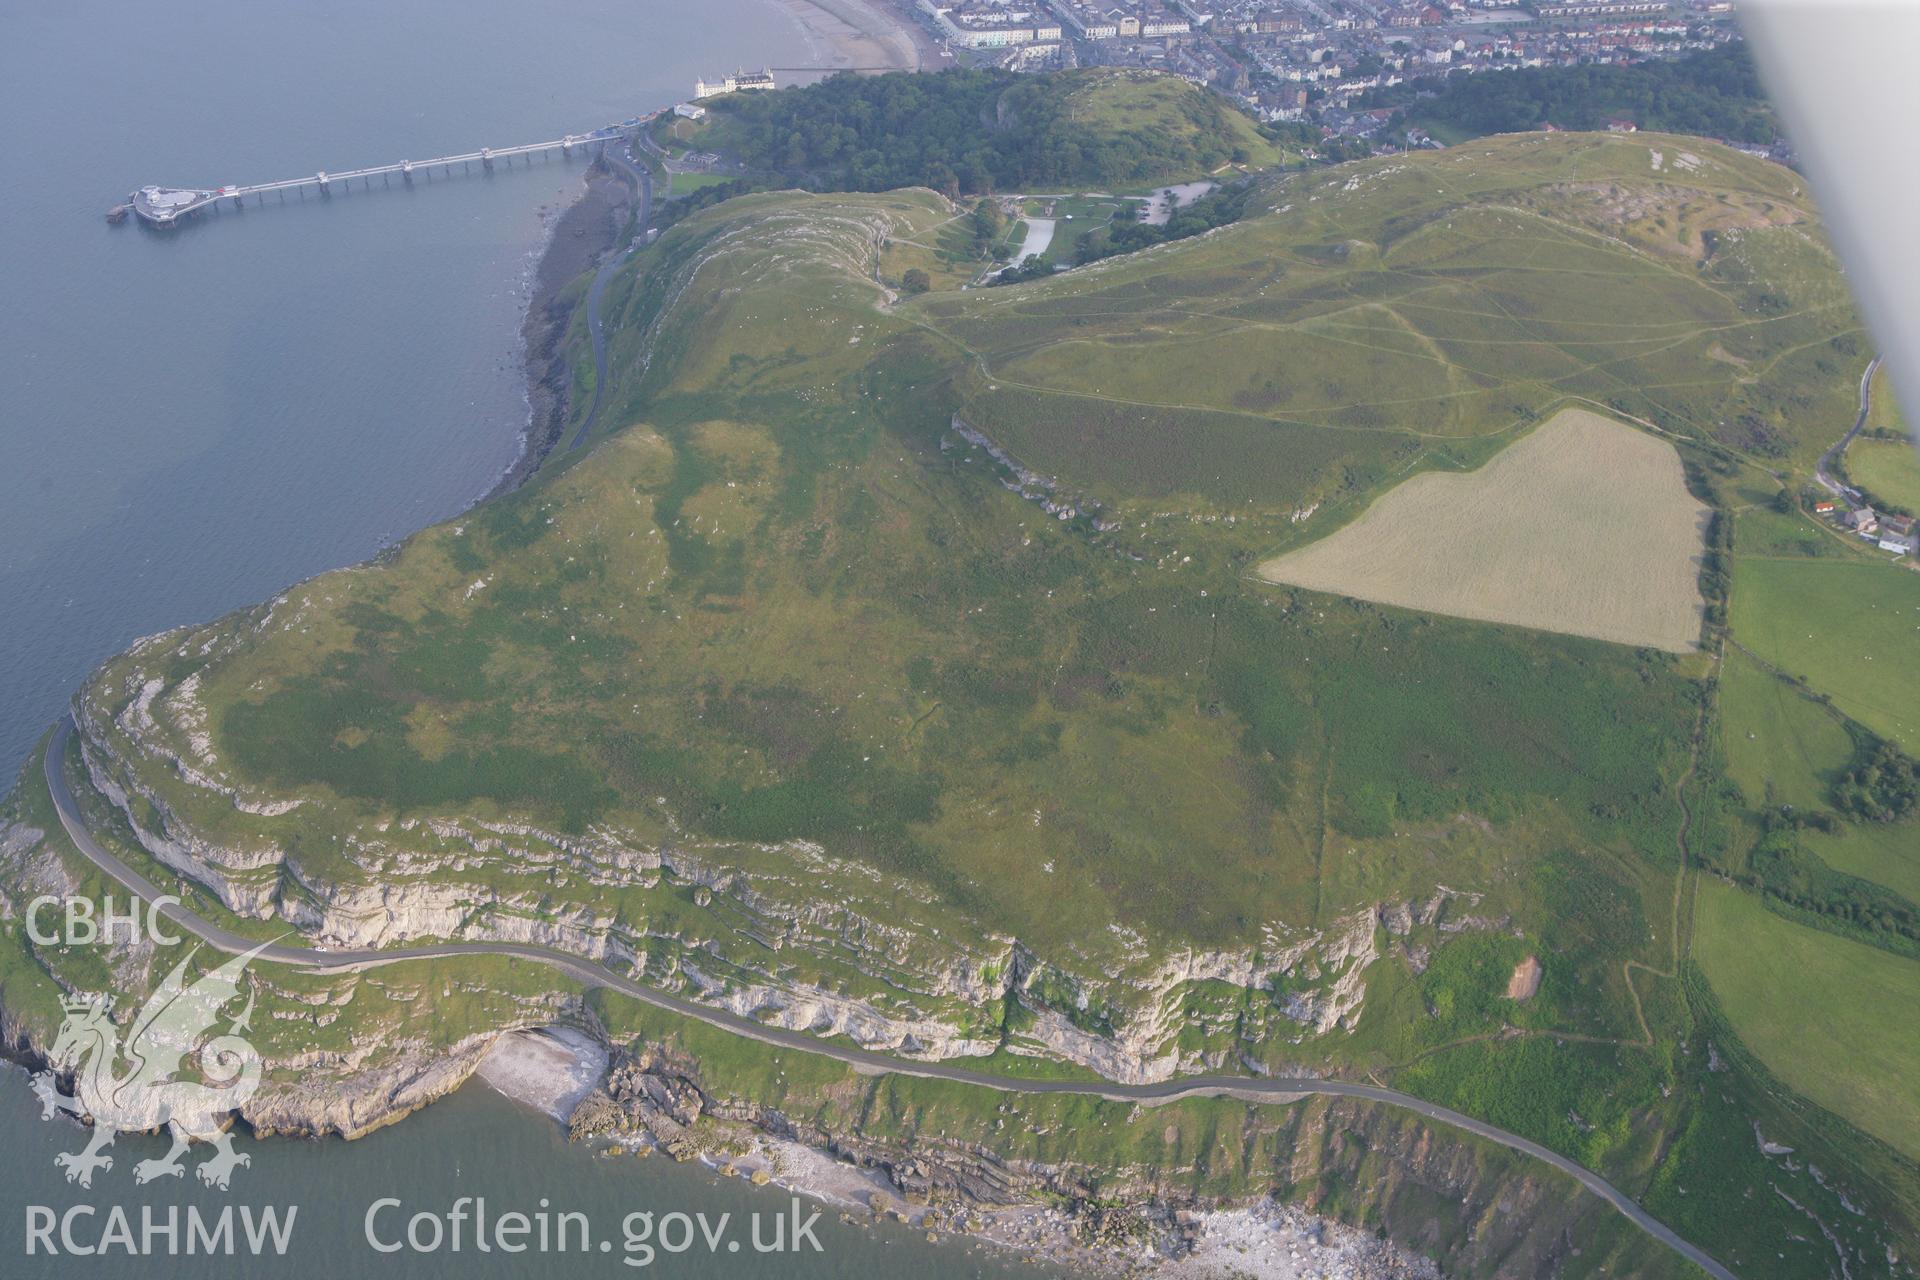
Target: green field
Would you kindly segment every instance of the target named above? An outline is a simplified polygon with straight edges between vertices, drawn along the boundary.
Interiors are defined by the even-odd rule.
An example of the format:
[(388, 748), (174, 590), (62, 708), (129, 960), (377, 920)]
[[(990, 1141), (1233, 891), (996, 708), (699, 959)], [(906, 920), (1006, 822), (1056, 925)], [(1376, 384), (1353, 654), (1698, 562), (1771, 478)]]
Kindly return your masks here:
[(1911, 823), (1899, 824), (1853, 823), (1836, 835), (1809, 830), (1800, 837), (1808, 849), (1833, 869), (1874, 882), (1915, 902), (1920, 902), (1920, 829)]
[[(1720, 672), (1719, 698), (1729, 779), (1738, 786), (1753, 816), (1787, 805), (1808, 813), (1832, 809), (1835, 785), (1856, 759), (1856, 740), (1841, 718), (1798, 685), (1774, 675), (1737, 648), (1729, 652)], [(1799, 845), (1833, 870), (1865, 879), (1914, 901), (1920, 901), (1920, 833), (1913, 824), (1850, 821), (1831, 832), (1808, 826), (1795, 835)]]
[[(1914, 950), (1914, 903), (1920, 900), (1920, 841), (1912, 820), (1874, 821), (1848, 803), (1848, 777), (1875, 749), (1874, 732), (1894, 733), (1916, 710), (1901, 682), (1900, 657), (1913, 646), (1883, 597), (1877, 610), (1872, 592), (1905, 588), (1908, 577), (1814, 529), (1813, 558), (1780, 557), (1803, 520), (1756, 507), (1740, 515), (1733, 641), (1720, 672), (1718, 705), (1727, 779), (1738, 791), (1723, 849), (1708, 854), (1709, 864), (1725, 874), (1747, 878), (1774, 909), (1810, 926), (1910, 957)], [(1790, 659), (1807, 665), (1775, 671), (1765, 664)], [(1894, 681), (1877, 682), (1883, 662)]]
[(1863, 543), (1826, 522), (1799, 511), (1789, 514), (1778, 512), (1769, 505), (1756, 505), (1739, 511), (1736, 517), (1736, 545), (1742, 557), (1757, 559), (1785, 557), (1871, 560), (1879, 558)]
[(1728, 774), (1752, 805), (1787, 804), (1808, 810), (1829, 806), (1831, 786), (1853, 757), (1854, 743), (1840, 720), (1792, 684), (1785, 682), (1736, 649), (1727, 655), (1720, 674), (1720, 710), (1726, 729)]
[(1740, 560), (1735, 573), (1731, 616), (1735, 637), (1767, 662), (1805, 679), (1815, 692), (1828, 695), (1843, 712), (1911, 752), (1920, 751), (1920, 665), (1913, 661), (1916, 641), (1920, 641), (1920, 576), (1894, 566), (1860, 562), (1827, 563), (1816, 560)]
[(1705, 882), (1700, 888), (1695, 917), (1694, 954), (1745, 1044), (1786, 1084), (1911, 1157), (1920, 1157), (1920, 1042), (1903, 1012), (1920, 1006), (1920, 963), (1795, 924), (1767, 911), (1756, 897), (1719, 883)]
[[(606, 421), (647, 424), (451, 530), (424, 533), (382, 573), (345, 578), (304, 629), (249, 644), (200, 684), (229, 758), (254, 787), (325, 789), (347, 828), (391, 811), (533, 812), (564, 830), (680, 824), (722, 842), (819, 840), (930, 888), (945, 909), (1052, 949), (1123, 926), (1159, 943), (1246, 946), (1268, 921), (1315, 927), (1382, 895), (1416, 893), (1435, 876), (1417, 832), (1462, 812), (1493, 816), (1492, 836), (1458, 844), (1446, 864), (1495, 884), (1544, 832), (1592, 840), (1670, 866), (1671, 780), (1684, 762), (1690, 686), (1663, 658), (1344, 603), (1307, 605), (1239, 580), (1236, 555), (1310, 532), (1293, 510), (1366, 495), (1411, 469), (1464, 466), (1493, 451), (1535, 405), (1606, 374), (1650, 382), (1657, 353), (1702, 340), (1677, 320), (1648, 320), (1643, 291), (1669, 291), (1679, 316), (1725, 316), (1712, 341), (1740, 343), (1723, 292), (1583, 228), (1584, 211), (1552, 204), (1569, 175), (1620, 173), (1645, 146), (1585, 140), (1512, 140), (1487, 183), (1539, 213), (1457, 213), (1451, 239), (1397, 222), (1434, 213), (1434, 183), (1379, 164), (1352, 178), (1298, 175), (1268, 198), (1278, 210), (1185, 246), (1019, 289), (933, 293), (878, 312), (871, 280), (928, 256), (956, 215), (934, 195), (747, 197), (688, 220), (608, 290), (615, 374)], [(1112, 503), (1101, 519), (1049, 520), (1001, 489), (991, 460), (946, 435), (956, 411), (1033, 465)], [(1701, 177), (1734, 205), (1775, 173), (1731, 157)], [(1505, 312), (1525, 320), (1537, 359), (1503, 381)], [(1635, 301), (1606, 320), (1588, 269), (1627, 272)], [(663, 305), (674, 313), (643, 380), (620, 375)], [(1495, 253), (1513, 235), (1526, 247), (1517, 265)], [(839, 643), (851, 610), (861, 644)], [(1165, 511), (1210, 514), (1197, 529)], [(310, 846), (302, 865), (335, 865)], [(1177, 860), (1184, 892), (1164, 889)]]
[(719, 185), (736, 180), (737, 175), (718, 173), (698, 173), (678, 172), (671, 175), (670, 197), (686, 195), (705, 187)]
[(1847, 450), (1845, 461), (1848, 477), (1877, 501), (1920, 513), (1920, 459), (1911, 443), (1861, 439), (1854, 442)]
[(1087, 234), (1110, 225), (1118, 218), (1132, 218), (1139, 206), (1137, 202), (1122, 199), (1070, 195), (1057, 198), (1030, 199), (1021, 203), (1025, 216), (1051, 217), (1056, 220), (1048, 255), (1056, 264), (1069, 265), (1074, 262), (1079, 243)]

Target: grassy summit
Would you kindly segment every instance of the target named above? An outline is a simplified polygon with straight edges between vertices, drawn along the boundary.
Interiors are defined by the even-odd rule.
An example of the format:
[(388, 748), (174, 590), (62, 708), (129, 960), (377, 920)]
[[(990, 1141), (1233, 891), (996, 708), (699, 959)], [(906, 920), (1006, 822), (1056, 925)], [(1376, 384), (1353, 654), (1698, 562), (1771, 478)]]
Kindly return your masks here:
[[(1693, 139), (1521, 136), (1267, 181), (1249, 218), (1206, 235), (1016, 288), (958, 291), (940, 245), (965, 214), (936, 192), (752, 195), (688, 217), (635, 259), (607, 291), (611, 368), (600, 439), (554, 459), (527, 488), (417, 536), (380, 563), (322, 576), (253, 611), (150, 641), (103, 669), (81, 696), (91, 762), (129, 842), (218, 885), (229, 906), (379, 942), (429, 935), (554, 938), (630, 966), (647, 981), (778, 1018), (953, 1055), (1014, 1048), (1126, 1076), (1255, 1065), (1373, 1072), (1516, 1129), (1663, 1195), (1667, 1217), (1732, 1240), (1726, 1215), (1691, 1218), (1686, 1185), (1762, 1186), (1749, 1237), (1775, 1205), (1728, 1086), (1703, 1091), (1707, 1047), (1685, 992), (1681, 788), (1712, 785), (1693, 748), (1711, 713), (1706, 658), (1385, 606), (1256, 580), (1256, 563), (1333, 531), (1410, 474), (1471, 470), (1566, 406), (1596, 407), (1662, 429), (1693, 465), (1805, 465), (1848, 420), (1866, 345), (1798, 177)], [(1542, 978), (1525, 1002), (1505, 994), (1531, 956)], [(937, 287), (910, 299), (898, 287), (918, 267)]]

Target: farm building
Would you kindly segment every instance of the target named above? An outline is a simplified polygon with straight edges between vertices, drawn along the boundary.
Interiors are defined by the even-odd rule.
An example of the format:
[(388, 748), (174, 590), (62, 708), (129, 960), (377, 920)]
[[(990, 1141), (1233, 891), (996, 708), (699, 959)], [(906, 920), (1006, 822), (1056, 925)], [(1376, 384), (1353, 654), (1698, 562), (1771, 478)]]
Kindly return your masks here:
[(1816, 514), (1823, 515), (1831, 515), (1836, 509), (1836, 504), (1830, 500), (1824, 500), (1816, 503), (1813, 509)]
[(1842, 522), (1862, 536), (1873, 534), (1878, 529), (1878, 518), (1872, 507), (1861, 507), (1849, 512)]

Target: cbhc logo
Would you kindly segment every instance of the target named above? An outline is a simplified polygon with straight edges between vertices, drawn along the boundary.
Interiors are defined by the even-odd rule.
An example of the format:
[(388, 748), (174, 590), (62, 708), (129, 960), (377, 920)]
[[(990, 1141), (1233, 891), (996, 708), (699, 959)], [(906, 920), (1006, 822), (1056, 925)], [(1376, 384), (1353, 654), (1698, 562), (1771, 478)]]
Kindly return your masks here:
[[(180, 906), (180, 898), (168, 895), (158, 897), (147, 903), (133, 896), (125, 913), (116, 910), (113, 894), (103, 898), (104, 909), (97, 912), (94, 900), (87, 897), (61, 897), (45, 895), (32, 899), (27, 910), (27, 933), (33, 942), (40, 945), (92, 945), (99, 941), (113, 942), (116, 926), (124, 926), (129, 944), (138, 944), (144, 936), (161, 945), (175, 945), (182, 941), (180, 935), (166, 932), (161, 927), (166, 906)], [(45, 932), (42, 927), (42, 913), (45, 908), (64, 905), (64, 932)]]

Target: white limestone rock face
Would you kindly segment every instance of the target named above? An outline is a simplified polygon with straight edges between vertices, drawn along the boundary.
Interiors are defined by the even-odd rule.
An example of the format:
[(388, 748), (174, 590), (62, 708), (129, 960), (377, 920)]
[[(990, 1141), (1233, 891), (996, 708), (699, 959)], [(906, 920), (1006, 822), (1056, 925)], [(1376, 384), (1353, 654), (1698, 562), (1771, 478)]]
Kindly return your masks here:
[[(1449, 932), (1500, 926), (1459, 910), (1479, 896), (1438, 885), (1425, 900), (1361, 907), (1319, 931), (1269, 924), (1255, 946), (1226, 950), (1162, 949), (1121, 925), (1065, 955), (1039, 955), (1020, 941), (955, 918), (923, 888), (804, 841), (738, 846), (688, 837), (668, 814), (666, 840), (607, 822), (573, 835), (509, 814), (428, 813), (371, 819), (345, 830), (324, 879), (289, 859), (279, 841), (305, 798), (252, 794), (226, 774), (210, 737), (197, 675), (169, 683), (152, 668), (237, 641), (175, 634), (143, 643), (109, 689), (102, 677), (76, 703), (88, 780), (154, 861), (203, 886), (237, 915), (285, 922), (334, 948), (386, 948), (445, 939), (546, 947), (773, 1026), (847, 1037), (862, 1046), (926, 1060), (987, 1056), (1003, 1044), (993, 1013), (1011, 996), (1032, 1013), (1004, 1043), (1013, 1052), (1077, 1063), (1115, 1081), (1144, 1084), (1187, 1072), (1240, 1068), (1279, 1045), (1355, 1029), (1364, 1014), (1369, 973), (1385, 954), (1398, 963), (1424, 963), (1428, 943)], [(155, 768), (222, 802), (224, 832), (257, 832), (257, 838), (202, 837), (188, 808), (148, 781)], [(1216, 983), (1272, 996), (1249, 1002), (1251, 1024), (1197, 1012), (1192, 994)], [(662, 915), (605, 909), (606, 891), (691, 892), (692, 909)], [(1183, 1053), (1176, 1046), (1198, 1022), (1211, 1048)]]
[(338, 1137), (354, 1139), (390, 1124), (459, 1088), (482, 1062), (497, 1036), (491, 1032), (470, 1037), (440, 1051), (398, 1046), (382, 1055), (378, 1064), (343, 1076), (309, 1071), (296, 1080), (268, 1080), (244, 1107), (241, 1114), (259, 1136)]

